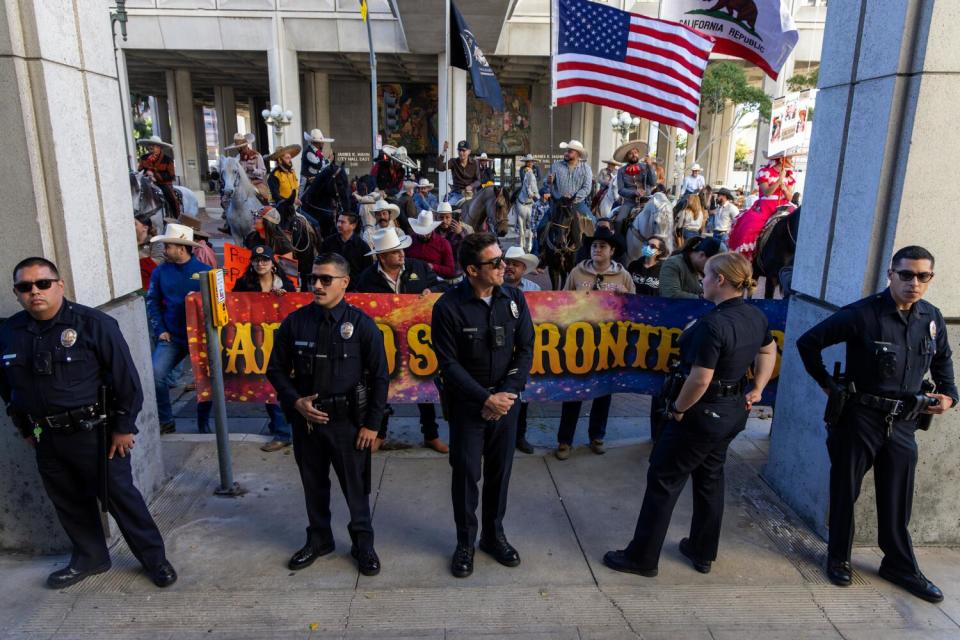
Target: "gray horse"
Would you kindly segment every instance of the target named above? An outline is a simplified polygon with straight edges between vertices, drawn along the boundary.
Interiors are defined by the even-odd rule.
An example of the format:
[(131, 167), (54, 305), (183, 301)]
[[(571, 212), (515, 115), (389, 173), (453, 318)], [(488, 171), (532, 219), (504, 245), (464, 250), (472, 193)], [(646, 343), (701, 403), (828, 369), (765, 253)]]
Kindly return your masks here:
[(250, 181), (240, 164), (237, 157), (229, 157), (223, 156), (220, 161), (219, 169), (223, 187), (223, 197), (227, 204), (224, 213), (224, 217), (230, 228), (233, 237), (237, 244), (242, 244), (243, 240), (254, 230), (254, 222), (257, 214), (262, 206), (257, 196), (257, 189)]
[[(130, 172), (130, 183), (133, 212), (136, 217), (149, 217), (155, 229), (162, 230), (164, 226), (164, 217), (169, 217), (167, 210), (168, 205), (162, 193), (152, 180), (142, 171), (137, 172)], [(191, 190), (175, 185), (174, 189), (180, 196), (183, 214), (198, 216), (199, 206), (198, 200)]]
[(670, 202), (666, 195), (662, 193), (655, 193), (635, 218), (626, 231), (627, 243), (627, 249), (624, 263), (628, 265), (641, 256), (641, 250), (650, 237), (657, 236), (665, 241), (668, 253), (674, 250), (674, 219)]

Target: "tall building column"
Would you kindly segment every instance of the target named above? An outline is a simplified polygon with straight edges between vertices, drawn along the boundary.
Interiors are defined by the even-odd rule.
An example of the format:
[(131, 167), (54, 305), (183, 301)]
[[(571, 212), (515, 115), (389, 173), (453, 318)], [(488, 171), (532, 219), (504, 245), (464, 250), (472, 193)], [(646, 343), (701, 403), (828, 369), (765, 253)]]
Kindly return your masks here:
[(174, 159), (177, 172), (181, 179), (182, 185), (194, 191), (200, 191), (200, 179), (198, 151), (198, 137), (194, 111), (192, 86), (189, 69), (177, 69), (166, 72), (168, 104), (170, 113), (172, 143), (174, 147)]
[(305, 109), (304, 114), (304, 129), (320, 128), (326, 136), (336, 138), (330, 127), (330, 83), (328, 73), (308, 72), (304, 74)]
[(267, 51), (270, 98), (272, 105), (279, 105), (285, 110), (292, 112), (291, 124), (283, 128), (279, 136), (275, 134), (271, 127), (269, 145), (270, 152), (274, 150), (278, 143), (284, 145), (303, 144), (303, 134), (300, 92), (297, 52), (287, 47), (284, 22), (284, 18), (274, 17), (275, 31), (274, 46)]
[[(927, 299), (939, 307), (947, 321), (952, 344), (957, 346), (960, 294), (949, 277), (960, 270), (960, 261), (952, 234), (944, 232), (942, 208), (945, 151), (960, 146), (960, 131), (949, 125), (960, 95), (960, 64), (953, 46), (960, 34), (953, 0), (891, 4), (882, 0), (853, 0), (831, 4), (827, 17), (817, 103), (792, 287), (798, 292), (790, 303), (769, 458), (764, 477), (788, 504), (819, 531), (826, 534), (829, 466), (822, 420), (823, 395), (804, 370), (794, 344), (799, 334), (840, 307), (885, 288), (891, 253), (906, 245), (918, 244), (934, 252), (938, 276), (930, 286)], [(953, 411), (935, 418), (932, 430), (917, 433), (919, 452), (910, 531), (916, 543), (953, 544), (960, 542), (960, 468), (954, 463), (960, 456), (960, 413)], [(876, 514), (873, 481), (868, 473), (855, 512), (858, 544), (875, 544)], [(845, 359), (842, 348), (831, 349), (823, 357), (828, 364)]]
[(133, 116), (130, 95), (129, 83), (124, 50), (118, 48), (116, 51), (116, 61), (118, 74), (119, 90), (119, 94), (121, 102), (123, 121), (125, 143), (126, 143), (128, 166), (131, 169), (135, 168), (137, 163), (137, 158), (135, 142), (133, 134)]
[[(0, 64), (0, 149), (0, 191), (5, 199), (0, 211), (0, 269), (8, 279), (15, 264), (27, 256), (42, 256), (56, 263), (65, 282), (68, 299), (99, 308), (116, 319), (128, 342), (145, 392), (144, 408), (137, 420), (140, 433), (133, 459), (134, 478), (148, 500), (164, 478), (143, 299), (133, 293), (140, 288), (137, 247), (131, 216), (131, 199), (120, 89), (111, 42), (110, 23), (101, 4), (81, 0), (59, 2), (6, 3), (6, 11), (0, 11), (0, 29), (7, 46)], [(16, 433), (5, 414), (0, 416), (0, 549), (50, 553), (70, 549), (40, 480), (33, 453)], [(8, 317), (21, 310), (12, 295), (0, 296), (0, 316)], [(63, 161), (63, 141), (70, 141), (70, 162)]]
[(237, 130), (237, 114), (235, 96), (233, 87), (225, 86), (216, 86), (214, 89), (214, 100), (217, 117), (218, 138), (221, 149), (232, 144), (233, 137)]

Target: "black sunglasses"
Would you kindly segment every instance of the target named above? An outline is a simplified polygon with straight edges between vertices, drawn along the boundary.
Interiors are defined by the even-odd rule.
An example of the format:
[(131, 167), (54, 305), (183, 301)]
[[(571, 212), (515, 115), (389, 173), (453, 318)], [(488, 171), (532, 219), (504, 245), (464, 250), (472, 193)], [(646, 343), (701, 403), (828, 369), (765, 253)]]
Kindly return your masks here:
[(21, 293), (30, 293), (35, 285), (40, 290), (49, 290), (53, 284), (59, 280), (55, 279), (39, 279), (35, 281), (21, 281), (14, 284), (14, 289)]
[(347, 276), (335, 276), (327, 274), (309, 274), (306, 278), (309, 285), (313, 286), (318, 282), (325, 287), (329, 287), (335, 279), (344, 278)]
[(928, 283), (934, 276), (934, 272), (916, 272), (909, 270), (896, 270), (895, 272), (901, 281), (906, 282), (911, 282), (915, 277), (922, 283)]
[(491, 260), (477, 263), (476, 266), (479, 268), (486, 265), (490, 265), (495, 269), (500, 269), (504, 264), (504, 259), (502, 255)]

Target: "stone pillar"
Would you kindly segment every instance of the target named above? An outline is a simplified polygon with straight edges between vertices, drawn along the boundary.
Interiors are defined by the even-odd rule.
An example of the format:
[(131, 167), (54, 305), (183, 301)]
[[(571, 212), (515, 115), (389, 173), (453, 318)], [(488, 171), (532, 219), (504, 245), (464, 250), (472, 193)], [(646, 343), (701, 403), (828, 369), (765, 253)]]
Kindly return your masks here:
[(597, 107), (599, 111), (596, 126), (596, 149), (595, 162), (591, 165), (598, 169), (603, 168), (601, 165), (604, 160), (610, 158), (615, 150), (616, 146), (615, 134), (610, 124), (611, 118), (616, 114), (616, 110), (609, 107)]
[[(56, 262), (66, 283), (68, 297), (84, 305), (99, 307), (117, 319), (131, 349), (144, 389), (145, 407), (138, 419), (140, 434), (134, 456), (134, 477), (148, 501), (163, 478), (147, 330), (142, 298), (131, 294), (140, 288), (137, 251), (133, 227), (120, 89), (111, 43), (110, 24), (102, 4), (77, 0), (56, 2), (8, 3), (0, 18), (0, 84), (6, 88), (0, 95), (0, 185), (5, 204), (0, 210), (0, 270), (7, 279), (17, 261), (33, 254)], [(41, 484), (32, 454), (3, 415), (0, 423), (0, 549), (50, 553), (70, 548)], [(20, 310), (12, 294), (0, 297), (0, 316), (7, 317)], [(63, 140), (73, 140), (71, 162), (62, 162)]]
[(320, 128), (326, 136), (336, 138), (331, 130), (330, 111), (330, 86), (329, 75), (325, 73), (309, 72), (304, 74), (304, 91), (306, 95), (305, 103), (306, 107), (304, 114), (304, 129)]
[(128, 78), (124, 49), (116, 49), (116, 61), (118, 73), (119, 89), (119, 93), (121, 101), (125, 141), (127, 150), (128, 167), (131, 169), (135, 168), (137, 163), (137, 158), (135, 142), (133, 134), (133, 117)]
[(455, 153), (455, 145), (459, 141), (467, 138), (467, 126), (466, 122), (467, 106), (467, 71), (457, 68), (450, 68), (450, 98), (451, 102), (450, 115), (451, 145)]
[(150, 98), (151, 111), (153, 115), (153, 133), (168, 141), (172, 141), (172, 137), (170, 124), (168, 100), (166, 96), (156, 96)]
[[(794, 343), (803, 331), (841, 306), (884, 288), (890, 257), (895, 249), (910, 244), (924, 245), (936, 255), (938, 277), (930, 286), (928, 300), (942, 309), (956, 346), (960, 295), (947, 274), (957, 274), (960, 264), (952, 235), (943, 231), (942, 204), (944, 153), (960, 144), (960, 131), (949, 125), (960, 91), (960, 65), (953, 46), (960, 34), (960, 23), (953, 19), (955, 4), (950, 0), (892, 5), (882, 0), (854, 0), (832, 4), (826, 22), (818, 99), (808, 165), (807, 184), (793, 282), (798, 294), (791, 300), (766, 479), (782, 498), (821, 533), (826, 533), (829, 467), (822, 421), (823, 395), (804, 371)], [(960, 413), (954, 411), (935, 419), (932, 430), (918, 433), (919, 453), (911, 530), (914, 542), (946, 545), (960, 543), (960, 467)], [(868, 473), (856, 510), (858, 544), (875, 544), (876, 532), (873, 480)], [(827, 363), (843, 359), (842, 347), (824, 355)]]
[(218, 137), (221, 149), (232, 144), (233, 136), (237, 131), (237, 117), (235, 96), (233, 87), (225, 86), (218, 86), (214, 88), (214, 95), (215, 109), (217, 116)]
[(166, 72), (167, 91), (172, 137), (171, 142), (174, 146), (174, 159), (177, 172), (183, 186), (195, 191), (200, 190), (200, 179), (198, 151), (198, 137), (195, 119), (192, 86), (189, 69), (179, 69)]
[[(438, 109), (438, 121), (437, 125), (438, 135), (438, 153), (442, 151), (444, 142), (448, 144), (447, 158), (452, 157), (451, 154), (455, 154), (457, 140), (452, 138), (452, 130), (450, 124), (450, 102), (449, 98), (450, 76), (450, 70), (447, 64), (445, 53), (441, 53), (437, 55)], [(448, 186), (449, 178), (447, 172), (437, 174), (437, 184), (440, 202), (444, 200), (449, 190)]]
[(279, 137), (270, 130), (269, 150), (273, 151), (278, 143), (284, 145), (303, 144), (303, 134), (298, 66), (297, 52), (287, 47), (285, 33), (284, 18), (274, 17), (276, 28), (274, 46), (267, 51), (269, 83), (271, 104), (280, 106), (285, 110), (291, 111), (293, 115), (291, 123), (283, 129)]

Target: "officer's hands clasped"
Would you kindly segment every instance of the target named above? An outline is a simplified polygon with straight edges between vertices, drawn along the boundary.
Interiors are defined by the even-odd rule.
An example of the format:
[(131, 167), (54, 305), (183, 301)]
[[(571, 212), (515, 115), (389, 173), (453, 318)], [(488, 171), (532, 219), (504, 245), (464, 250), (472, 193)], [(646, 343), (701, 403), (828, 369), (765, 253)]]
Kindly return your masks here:
[(481, 416), (484, 420), (493, 421), (500, 419), (508, 413), (518, 396), (514, 393), (506, 392), (498, 392), (489, 396), (485, 402), (481, 412)]

